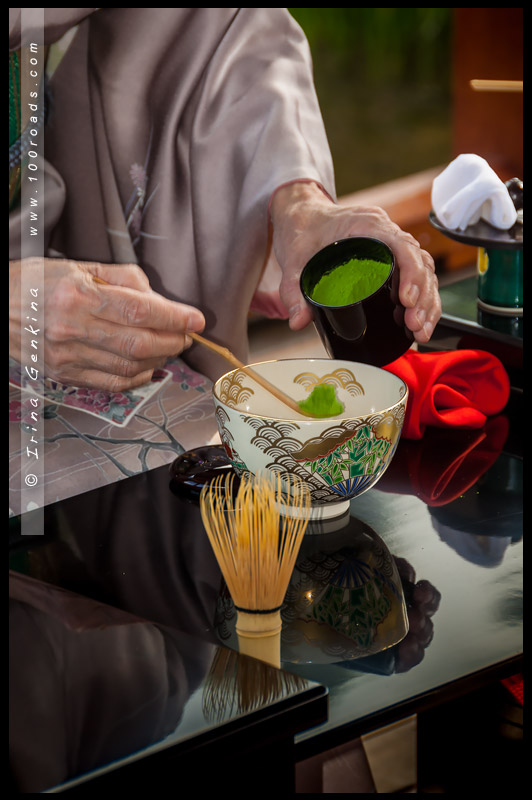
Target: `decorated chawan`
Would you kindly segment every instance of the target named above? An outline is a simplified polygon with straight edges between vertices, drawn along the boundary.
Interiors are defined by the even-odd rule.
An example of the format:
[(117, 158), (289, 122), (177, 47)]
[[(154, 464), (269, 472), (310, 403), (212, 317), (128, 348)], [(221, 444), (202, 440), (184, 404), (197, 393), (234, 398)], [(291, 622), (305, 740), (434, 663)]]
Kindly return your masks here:
[(234, 370), (219, 378), (213, 388), (217, 424), (223, 446), (237, 474), (265, 471), (294, 474), (305, 482), (311, 494), (312, 516), (317, 519), (337, 516), (345, 511), (351, 499), (371, 488), (382, 477), (392, 458), (399, 440), (404, 419), (408, 393), (407, 385), (398, 377), (384, 370), (366, 364), (326, 359), (289, 359), (252, 364), (253, 368), (298, 401), (305, 399), (318, 384), (333, 385), (344, 410), (338, 416), (319, 419), (310, 419), (289, 409), (258, 384), (241, 369)]

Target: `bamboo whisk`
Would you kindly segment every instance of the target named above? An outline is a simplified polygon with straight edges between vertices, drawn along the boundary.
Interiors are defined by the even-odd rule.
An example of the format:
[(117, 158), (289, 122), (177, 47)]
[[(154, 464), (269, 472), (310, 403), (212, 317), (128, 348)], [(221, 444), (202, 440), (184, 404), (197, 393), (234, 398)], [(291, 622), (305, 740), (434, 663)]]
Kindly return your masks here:
[[(201, 515), (212, 547), (237, 611), (237, 632), (241, 651), (280, 667), (280, 641), (281, 621), (280, 610), (310, 516), (310, 495), (302, 481), (291, 478), (287, 492), (280, 476), (257, 475), (256, 477), (244, 475), (235, 498), (233, 490), (233, 476), (220, 477), (203, 487), (200, 497)], [(283, 514), (281, 509), (295, 506), (299, 510), (296, 516)]]

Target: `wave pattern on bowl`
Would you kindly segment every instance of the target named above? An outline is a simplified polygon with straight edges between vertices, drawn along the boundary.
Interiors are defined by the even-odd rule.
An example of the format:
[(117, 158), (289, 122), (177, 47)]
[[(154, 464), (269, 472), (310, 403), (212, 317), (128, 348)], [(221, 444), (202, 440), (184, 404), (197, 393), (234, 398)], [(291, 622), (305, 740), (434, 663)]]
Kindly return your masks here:
[(314, 507), (348, 500), (367, 490), (377, 482), (388, 466), (397, 446), (404, 420), (407, 397), (406, 386), (401, 380), (381, 369), (362, 364), (321, 360), (295, 359), (252, 366), (297, 399), (296, 391), (310, 391), (317, 383), (330, 382), (332, 376), (345, 410), (341, 418), (310, 420), (291, 412), (291, 419), (286, 418), (286, 409), (280, 409), (274, 400), (242, 370), (236, 370), (218, 380), (214, 388), (217, 422), (222, 443), (237, 472), (242, 473), (263, 470), (297, 475), (307, 483)]

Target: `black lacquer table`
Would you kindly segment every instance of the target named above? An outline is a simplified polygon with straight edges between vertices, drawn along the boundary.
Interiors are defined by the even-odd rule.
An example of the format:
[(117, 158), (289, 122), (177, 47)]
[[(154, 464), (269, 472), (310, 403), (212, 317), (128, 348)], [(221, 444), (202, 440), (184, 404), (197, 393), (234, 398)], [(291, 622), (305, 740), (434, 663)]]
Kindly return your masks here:
[[(10, 759), (13, 791), (91, 791), (100, 788), (155, 790), (191, 779), (193, 788), (225, 787), (242, 792), (252, 779), (265, 789), (278, 788), (293, 793), (293, 765), (404, 716), (423, 712), (522, 669), (522, 520), (523, 408), (519, 380), (515, 380), (508, 407), (479, 431), (430, 431), (418, 442), (402, 440), (390, 468), (375, 488), (352, 501), (348, 516), (313, 528), (306, 537), (283, 612), (282, 670), (236, 653), (235, 614), (202, 525), (193, 491), (185, 496), (166, 466), (48, 506), (33, 516), (39, 529), (31, 536), (32, 512), (10, 520)], [(470, 334), (507, 346), (507, 338), (445, 320), (433, 341), (471, 346)], [(410, 631), (400, 630), (401, 606), (407, 612)], [(519, 374), (519, 341), (510, 363)]]

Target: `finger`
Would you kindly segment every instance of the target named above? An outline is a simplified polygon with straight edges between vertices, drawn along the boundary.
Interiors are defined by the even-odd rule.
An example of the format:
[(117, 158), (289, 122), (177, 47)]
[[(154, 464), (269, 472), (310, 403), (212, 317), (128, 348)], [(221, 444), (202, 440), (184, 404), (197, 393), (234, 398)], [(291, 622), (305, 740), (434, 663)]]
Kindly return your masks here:
[(405, 323), (414, 333), (416, 340), (420, 343), (426, 343), (430, 338), (441, 315), (441, 302), (435, 277), (431, 277), (427, 281), (421, 292), (415, 307), (405, 311)]
[(138, 375), (163, 366), (166, 362), (166, 357), (152, 357), (140, 360), (130, 359), (118, 354), (95, 348), (83, 342), (70, 341), (60, 344), (55, 343), (51, 346), (45, 345), (45, 358), (48, 374), (60, 376), (61, 380), (68, 383), (72, 376), (82, 371), (95, 370), (121, 378), (136, 379)]
[(141, 291), (150, 291), (150, 284), (147, 276), (141, 268), (136, 264), (113, 264), (109, 265), (87, 262), (76, 262), (76, 264), (89, 274), (102, 280), (109, 284), (127, 287)]
[(414, 337), (416, 341), (420, 344), (426, 344), (431, 338), (434, 331), (435, 325), (431, 320), (427, 320), (420, 331), (414, 332)]
[(429, 617), (425, 617), (424, 625), (423, 625), (418, 634), (418, 640), (424, 648), (428, 647), (432, 640), (434, 635), (434, 625), (432, 621)]
[(412, 308), (418, 305), (419, 298), (428, 280), (432, 281), (435, 271), (433, 259), (427, 252), (406, 242), (402, 239), (395, 249), (397, 264), (400, 272), (399, 293), (400, 300), (405, 308)]
[(289, 326), (291, 330), (296, 331), (302, 330), (312, 321), (313, 317), (312, 313), (306, 304), (304, 303), (295, 307), (294, 307), (290, 313), (289, 320)]
[(139, 375), (146, 372), (163, 367), (167, 360), (167, 356), (161, 357), (153, 357), (140, 360), (130, 359), (120, 354), (115, 354), (101, 350), (87, 349), (86, 350), (80, 349), (78, 353), (79, 357), (79, 362), (87, 366), (117, 377), (130, 378), (135, 378)]
[(424, 629), (426, 617), (422, 610), (416, 606), (408, 607), (409, 632), (416, 635), (416, 638), (420, 632)]
[[(140, 362), (150, 359), (160, 359), (175, 355), (190, 346), (192, 341), (186, 334), (137, 328), (109, 323), (104, 320), (98, 320), (93, 324), (88, 326), (85, 339), (94, 349), (103, 350), (125, 359)], [(82, 336), (77, 338), (82, 341)]]
[(307, 326), (313, 320), (312, 311), (301, 293), (299, 283), (299, 278), (284, 277), (280, 285), (280, 297), (283, 304), (288, 309), (290, 329), (295, 331), (300, 330)]
[(142, 292), (126, 287), (109, 285), (105, 286), (95, 284), (98, 304), (91, 309), (94, 316), (100, 319), (121, 325), (179, 333), (183, 333), (188, 330), (197, 332), (201, 332), (205, 326), (205, 319), (200, 311), (192, 306), (169, 300), (154, 292)]
[(408, 635), (397, 647), (397, 651), (395, 672), (399, 673), (406, 672), (418, 664), (423, 660), (425, 651), (420, 642), (412, 635)]
[(416, 341), (423, 343), (428, 342), (441, 313), (441, 303), (438, 290), (438, 283), (432, 258), (429, 253), (411, 244), (402, 236), (401, 246), (396, 249), (400, 274), (399, 295), (402, 304), (405, 308), (405, 322), (408, 328), (414, 333)]
[(94, 370), (80, 370), (73, 373), (72, 380), (67, 381), (75, 386), (101, 390), (112, 393), (121, 393), (132, 390), (150, 383), (153, 375), (153, 370), (148, 370), (141, 373), (132, 378), (124, 377)]
[(438, 609), (441, 598), (440, 592), (427, 580), (420, 580), (416, 585), (413, 595), (414, 601), (423, 606), (424, 613), (430, 616)]
[(122, 375), (88, 364), (80, 366), (76, 363), (69, 364), (62, 363), (58, 365), (56, 361), (47, 361), (45, 352), (45, 367), (47, 376), (52, 379), (71, 386), (88, 388), (111, 392), (122, 392), (142, 386), (150, 382), (154, 373), (154, 368), (148, 368), (131, 375)]
[(412, 583), (416, 582), (416, 574), (413, 566), (405, 559), (401, 557), (394, 556), (394, 560), (399, 574), (401, 578)]
[(191, 341), (184, 333), (162, 332), (112, 323), (90, 316), (70, 316), (67, 320), (58, 315), (49, 323), (46, 333), (46, 340), (53, 358), (57, 359), (58, 365), (71, 353), (79, 353), (83, 351), (83, 363), (92, 363), (94, 359), (104, 357), (98, 354), (105, 352), (129, 361), (141, 362), (151, 359), (161, 359), (177, 354), (190, 345)]

